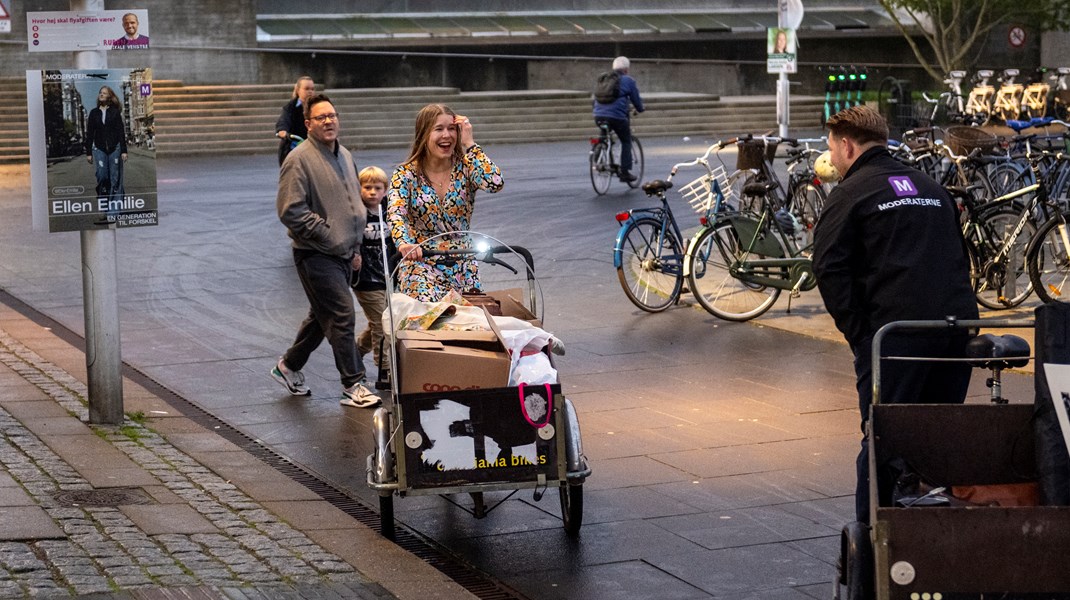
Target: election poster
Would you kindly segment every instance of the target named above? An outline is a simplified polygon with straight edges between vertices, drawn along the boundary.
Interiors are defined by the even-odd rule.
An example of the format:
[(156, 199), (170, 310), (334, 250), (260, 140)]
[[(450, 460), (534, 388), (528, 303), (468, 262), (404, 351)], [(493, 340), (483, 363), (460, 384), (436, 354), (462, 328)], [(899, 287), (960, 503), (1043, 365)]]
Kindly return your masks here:
[(769, 28), (767, 32), (767, 73), (785, 73), (792, 74), (797, 72), (796, 45), (795, 29), (781, 28)]
[(151, 69), (48, 70), (27, 72), (27, 89), (30, 126), (31, 175), (34, 228), (52, 232), (157, 225), (157, 180)]
[(150, 47), (148, 11), (143, 9), (131, 10), (112, 10), (89, 12), (71, 11), (27, 12), (28, 52), (67, 51), (123, 51), (146, 50)]

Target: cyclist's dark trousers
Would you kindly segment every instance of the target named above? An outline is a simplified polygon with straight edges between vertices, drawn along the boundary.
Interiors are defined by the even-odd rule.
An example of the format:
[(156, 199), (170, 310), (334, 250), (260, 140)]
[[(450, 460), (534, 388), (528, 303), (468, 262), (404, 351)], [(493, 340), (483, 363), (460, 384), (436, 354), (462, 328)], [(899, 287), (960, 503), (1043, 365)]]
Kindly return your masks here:
[[(881, 366), (880, 404), (909, 403), (964, 403), (971, 375), (971, 366), (960, 363), (916, 362), (883, 360)], [(862, 420), (863, 439), (856, 463), (857, 480), (856, 491), (856, 513), (858, 522), (869, 523), (869, 497), (868, 440), (865, 435), (872, 397), (872, 338), (867, 338), (854, 348), (856, 381)], [(968, 335), (949, 336), (938, 334), (894, 334), (883, 338), (881, 356), (964, 357)]]
[(365, 368), (358, 354), (355, 337), (355, 308), (349, 285), (352, 268), (349, 260), (309, 250), (294, 249), (294, 258), (297, 272), (310, 304), (309, 314), (299, 328), (295, 341), (283, 356), (286, 366), (294, 370), (302, 369), (312, 353), (325, 338), (329, 341), (343, 386), (347, 388), (365, 378)]
[(600, 117), (596, 119), (596, 124), (606, 123), (617, 136), (621, 145), (621, 158), (620, 167), (622, 171), (630, 171), (632, 167), (632, 141), (630, 129), (630, 124), (629, 120)]

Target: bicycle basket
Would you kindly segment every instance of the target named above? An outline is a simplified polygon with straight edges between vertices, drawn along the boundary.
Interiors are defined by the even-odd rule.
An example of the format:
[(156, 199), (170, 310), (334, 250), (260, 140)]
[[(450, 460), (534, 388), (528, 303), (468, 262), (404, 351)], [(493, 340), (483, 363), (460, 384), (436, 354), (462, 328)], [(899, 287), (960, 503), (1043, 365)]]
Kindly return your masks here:
[(757, 141), (751, 140), (737, 143), (738, 151), (736, 169), (741, 170), (751, 169), (752, 170), (761, 170), (764, 161), (772, 161), (775, 155), (777, 144), (768, 144), (759, 140)]
[(998, 138), (994, 134), (976, 127), (966, 126), (953, 126), (946, 129), (946, 143), (956, 155), (965, 155), (978, 148), (985, 153), (991, 152), (998, 144)]
[(703, 215), (712, 210), (716, 199), (711, 182), (716, 181), (724, 197), (723, 203), (727, 205), (730, 199), (731, 191), (728, 186), (726, 173), (723, 167), (719, 166), (712, 170), (712, 174), (703, 175), (678, 189), (681, 195), (698, 214)]

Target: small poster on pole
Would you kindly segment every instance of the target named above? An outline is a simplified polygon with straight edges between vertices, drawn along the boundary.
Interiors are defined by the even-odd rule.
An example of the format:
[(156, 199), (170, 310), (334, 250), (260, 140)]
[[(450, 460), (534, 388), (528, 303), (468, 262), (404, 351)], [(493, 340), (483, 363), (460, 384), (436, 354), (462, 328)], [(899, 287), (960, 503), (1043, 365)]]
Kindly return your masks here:
[(784, 73), (793, 74), (797, 72), (796, 51), (796, 37), (794, 29), (779, 28), (769, 28), (767, 32), (767, 73)]
[(27, 12), (28, 52), (73, 51), (148, 50), (150, 45), (148, 11), (143, 9), (130, 10), (112, 10), (93, 12), (61, 11), (39, 12)]
[(34, 229), (53, 232), (157, 225), (157, 181), (151, 70), (146, 68), (131, 69), (57, 70), (27, 71), (27, 89), (30, 130), (31, 190)]

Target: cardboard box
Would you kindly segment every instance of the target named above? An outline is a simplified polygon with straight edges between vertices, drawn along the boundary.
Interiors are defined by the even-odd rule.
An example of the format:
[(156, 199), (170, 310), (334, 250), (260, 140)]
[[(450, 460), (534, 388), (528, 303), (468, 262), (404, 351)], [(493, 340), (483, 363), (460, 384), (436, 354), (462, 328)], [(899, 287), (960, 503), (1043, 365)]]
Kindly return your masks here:
[(514, 317), (528, 322), (537, 327), (542, 327), (541, 322), (535, 315), (531, 313), (523, 303), (527, 298), (527, 291), (520, 288), (513, 288), (504, 290), (486, 291), (484, 293), (498, 301), (500, 304), (502, 315)]
[(503, 387), (508, 384), (510, 365), (510, 359), (497, 329), (491, 324), (491, 331), (453, 331), (445, 330), (423, 331), (396, 331), (397, 343), (398, 373), (401, 384), (399, 390), (401, 394), (451, 391)]

